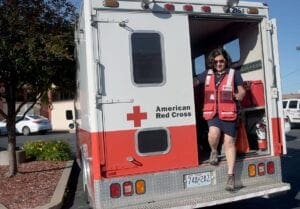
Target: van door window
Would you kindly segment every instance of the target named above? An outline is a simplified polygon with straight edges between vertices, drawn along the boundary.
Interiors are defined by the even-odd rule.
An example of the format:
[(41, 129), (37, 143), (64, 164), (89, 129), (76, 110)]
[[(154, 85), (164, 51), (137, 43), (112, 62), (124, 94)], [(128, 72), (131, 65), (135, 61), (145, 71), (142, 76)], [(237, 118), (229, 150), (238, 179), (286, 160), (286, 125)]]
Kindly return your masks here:
[(164, 78), (162, 58), (162, 54), (161, 37), (159, 33), (151, 32), (136, 32), (131, 34), (132, 55), (133, 75), (133, 79), (134, 83), (139, 84), (161, 84), (164, 82)]
[(232, 41), (227, 43), (223, 46), (225, 50), (229, 53), (232, 60), (232, 63), (238, 62), (240, 59), (240, 48), (239, 39), (236, 39)]
[(195, 73), (197, 75), (204, 71), (205, 71), (206, 68), (205, 63), (205, 55), (200, 55), (202, 56), (199, 56), (194, 59)]
[(66, 112), (66, 119), (68, 120), (72, 120), (73, 118), (73, 114), (72, 110), (66, 110), (65, 114)]
[(298, 108), (297, 107), (297, 101), (293, 100), (294, 101), (290, 101), (289, 104), (289, 108), (294, 109)]

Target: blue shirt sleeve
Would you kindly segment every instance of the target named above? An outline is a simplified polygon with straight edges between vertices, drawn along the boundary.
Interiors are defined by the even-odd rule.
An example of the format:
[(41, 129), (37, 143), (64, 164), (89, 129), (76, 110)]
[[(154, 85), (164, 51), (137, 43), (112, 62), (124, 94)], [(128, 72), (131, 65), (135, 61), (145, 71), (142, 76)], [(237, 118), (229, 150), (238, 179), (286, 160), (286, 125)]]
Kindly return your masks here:
[(243, 84), (243, 80), (241, 74), (239, 70), (235, 70), (235, 77), (234, 75), (235, 79), (235, 85), (238, 86), (242, 86)]
[(206, 69), (205, 71), (197, 75), (196, 79), (197, 77), (197, 80), (201, 83), (199, 84), (204, 84), (206, 79), (207, 71)]

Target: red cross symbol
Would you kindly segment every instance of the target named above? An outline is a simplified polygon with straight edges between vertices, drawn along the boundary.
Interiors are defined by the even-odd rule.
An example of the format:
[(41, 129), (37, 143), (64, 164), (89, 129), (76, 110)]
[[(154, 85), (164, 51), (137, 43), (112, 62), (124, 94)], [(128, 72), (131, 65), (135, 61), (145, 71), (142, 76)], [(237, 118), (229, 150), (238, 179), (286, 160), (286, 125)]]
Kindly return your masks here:
[(134, 127), (140, 127), (141, 125), (141, 120), (146, 119), (147, 119), (147, 113), (145, 112), (140, 112), (140, 106), (133, 106), (133, 113), (127, 113), (127, 120), (133, 120), (134, 122)]

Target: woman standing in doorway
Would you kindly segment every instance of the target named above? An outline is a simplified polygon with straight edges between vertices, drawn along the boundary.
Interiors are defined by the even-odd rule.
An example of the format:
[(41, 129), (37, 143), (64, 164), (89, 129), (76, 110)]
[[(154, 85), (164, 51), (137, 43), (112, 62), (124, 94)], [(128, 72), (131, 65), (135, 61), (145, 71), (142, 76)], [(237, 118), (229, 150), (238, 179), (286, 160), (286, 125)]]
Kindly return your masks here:
[(225, 190), (232, 191), (235, 189), (234, 169), (235, 165), (236, 155), (235, 141), (237, 132), (237, 101), (241, 101), (245, 95), (245, 90), (243, 87), (243, 80), (239, 71), (230, 68), (231, 63), (231, 59), (228, 53), (223, 48), (219, 48), (212, 51), (209, 56), (207, 62), (209, 69), (197, 76), (194, 81), (194, 85), (198, 85), (201, 83), (205, 84), (204, 97), (203, 117), (207, 121), (209, 129), (208, 136), (208, 140), (211, 150), (209, 162), (213, 165), (218, 165), (219, 160), (218, 157), (218, 152), (217, 148), (219, 144), (221, 136), (224, 135), (224, 147), (228, 169), (228, 178)]

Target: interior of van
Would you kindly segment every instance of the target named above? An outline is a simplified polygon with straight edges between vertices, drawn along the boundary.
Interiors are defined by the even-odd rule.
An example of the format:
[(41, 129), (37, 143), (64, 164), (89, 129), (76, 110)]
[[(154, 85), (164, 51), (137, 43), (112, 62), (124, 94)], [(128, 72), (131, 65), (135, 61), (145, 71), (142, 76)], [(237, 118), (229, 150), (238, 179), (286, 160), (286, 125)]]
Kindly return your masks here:
[[(239, 126), (238, 131), (244, 132), (243, 136), (239, 135), (236, 140), (247, 140), (248, 149), (243, 152), (238, 152), (238, 158), (243, 158), (249, 156), (257, 156), (269, 153), (266, 133), (267, 129), (265, 102), (264, 93), (265, 89), (264, 85), (265, 81), (263, 70), (263, 62), (261, 26), (261, 20), (257, 19), (230, 19), (223, 18), (217, 19), (213, 19), (194, 16), (191, 16), (189, 20), (191, 49), (193, 68), (193, 77), (207, 69), (206, 60), (209, 53), (215, 48), (222, 47), (230, 54), (232, 61), (232, 68), (240, 71), (244, 82), (244, 87), (247, 92), (246, 96), (240, 105), (239, 114)], [(204, 86), (201, 85), (194, 88), (196, 116), (197, 122), (198, 146), (199, 160), (200, 164), (208, 161), (210, 150), (207, 138), (208, 132), (207, 122), (202, 118), (202, 111), (204, 96)], [(226, 159), (221, 145), (218, 153), (221, 159)], [(260, 144), (260, 139), (264, 136), (264, 148)], [(246, 127), (242, 131), (241, 127)]]

